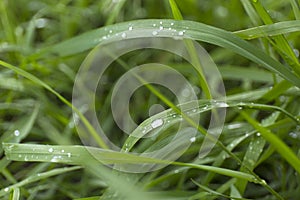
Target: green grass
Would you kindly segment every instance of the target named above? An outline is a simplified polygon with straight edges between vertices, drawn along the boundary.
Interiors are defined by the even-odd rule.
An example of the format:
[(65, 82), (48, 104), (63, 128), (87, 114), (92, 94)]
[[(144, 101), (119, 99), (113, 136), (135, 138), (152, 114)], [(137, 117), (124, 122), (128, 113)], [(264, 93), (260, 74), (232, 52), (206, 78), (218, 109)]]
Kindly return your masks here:
[[(156, 1), (126, 0), (113, 1), (109, 0), (93, 1), (78, 0), (48, 1), (2, 0), (0, 4), (0, 115), (0, 199), (78, 199), (82, 200), (105, 199), (177, 199), (297, 199), (300, 194), (300, 67), (299, 59), (300, 39), (300, 2), (296, 0), (284, 1), (259, 0), (209, 1), (184, 0)], [(157, 28), (162, 23), (165, 30), (170, 29), (180, 33), (176, 38), (182, 40), (196, 68), (174, 55), (158, 50), (138, 50), (122, 56), (104, 72), (106, 79), (97, 89), (95, 97), (95, 111), (106, 135), (121, 151), (113, 150), (85, 116), (81, 108), (72, 106), (72, 92), (76, 75), (82, 63), (90, 52), (97, 53), (102, 51), (97, 45), (122, 42), (122, 35), (132, 26), (134, 31), (144, 30), (126, 37), (152, 37)], [(199, 88), (198, 101), (178, 105), (178, 101), (167, 89), (154, 84), (147, 84), (136, 91), (131, 99), (129, 109), (131, 116), (139, 125), (130, 136), (122, 132), (114, 121), (111, 111), (111, 95), (116, 81), (132, 67), (151, 62), (161, 63), (172, 67), (181, 73), (190, 83)], [(204, 80), (203, 67), (195, 56), (195, 48), (191, 40), (199, 42), (213, 58), (223, 79), (227, 98), (211, 100), (212, 96), (209, 80)], [(203, 158), (198, 157), (199, 150), (204, 140), (212, 114), (220, 107), (226, 109), (225, 124), (214, 148)], [(146, 156), (154, 150), (183, 148), (192, 131), (198, 129), (197, 133), (191, 144), (176, 161), (168, 160), (168, 154), (160, 158)], [(144, 169), (151, 169), (152, 164), (161, 164), (162, 168), (148, 172), (126, 173), (116, 169), (135, 171), (136, 164), (144, 164)], [(162, 105), (166, 110), (149, 117), (149, 108), (156, 103)], [(151, 122), (162, 120), (169, 123), (151, 132)], [(93, 140), (95, 145), (86, 147), (81, 139), (85, 137)], [(76, 120), (82, 121), (84, 129), (78, 134)], [(164, 38), (173, 38), (172, 32), (164, 32)], [(175, 137), (178, 130), (188, 137)], [(144, 79), (135, 75), (141, 83), (147, 83)], [(167, 145), (175, 138), (176, 146)], [(182, 129), (178, 127), (183, 121), (187, 122)], [(200, 124), (193, 120), (200, 116)], [(148, 133), (151, 138), (141, 138)], [(74, 122), (72, 109), (77, 118)]]

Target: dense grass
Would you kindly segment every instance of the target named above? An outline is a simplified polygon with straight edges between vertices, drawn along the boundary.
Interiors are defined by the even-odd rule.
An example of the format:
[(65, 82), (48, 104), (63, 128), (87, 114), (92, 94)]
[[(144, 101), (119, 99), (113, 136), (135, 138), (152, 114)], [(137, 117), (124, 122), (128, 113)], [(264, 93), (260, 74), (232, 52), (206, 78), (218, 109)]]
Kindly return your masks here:
[[(1, 21), (0, 26), (0, 155), (0, 198), (13, 199), (179, 199), (298, 199), (300, 195), (300, 68), (299, 60), (300, 38), (300, 21), (299, 0), (283, 1), (260, 0), (206, 1), (187, 0), (181, 1), (140, 1), (111, 0), (93, 1), (78, 0), (48, 1), (2, 0), (0, 4)], [(122, 151), (112, 151), (105, 140), (82, 113), (82, 107), (73, 107), (72, 95), (75, 78), (82, 63), (91, 51), (89, 58), (102, 51), (98, 44), (120, 43), (125, 37), (150, 37), (156, 30), (153, 25), (163, 24), (165, 30), (171, 29), (177, 32), (174, 42), (183, 43), (196, 67), (192, 67), (176, 55), (158, 50), (137, 50), (122, 56), (105, 71), (105, 79), (97, 89), (95, 97), (95, 107), (99, 120), (107, 137)], [(198, 89), (197, 97), (200, 102), (186, 102), (178, 109), (178, 99), (166, 88), (153, 84), (146, 84), (134, 93), (129, 106), (131, 116), (140, 126), (129, 136), (121, 131), (113, 119), (110, 102), (115, 82), (133, 66), (152, 62), (163, 63), (177, 70)], [(226, 92), (226, 99), (214, 99), (199, 63), (194, 58), (195, 49), (191, 40), (199, 42), (213, 58), (223, 79)], [(192, 127), (198, 130), (197, 136), (190, 138), (192, 143), (175, 162), (166, 159), (148, 158), (146, 153), (166, 147), (178, 130), (188, 136)], [(207, 131), (211, 116), (220, 108), (226, 108), (225, 124), (216, 145), (207, 156), (199, 158), (198, 153)], [(155, 171), (139, 173), (126, 173), (116, 169), (132, 169), (138, 163), (147, 163), (144, 169), (154, 163), (166, 166)], [(155, 120), (169, 121), (167, 125), (151, 132), (149, 128)], [(156, 110), (157, 114), (149, 117), (149, 109), (156, 104), (162, 105), (166, 111)], [(76, 126), (78, 120), (82, 121), (85, 129), (78, 134)], [(126, 33), (132, 26), (134, 31), (145, 30), (135, 35)], [(93, 146), (85, 147), (84, 137), (93, 142)], [(140, 130), (149, 130), (152, 138), (140, 138), (147, 133)], [(174, 38), (171, 32), (164, 32), (164, 38)], [(180, 136), (176, 141), (178, 146), (185, 144)], [(195, 124), (193, 119), (200, 116), (200, 123)], [(187, 122), (182, 130), (178, 124)], [(145, 153), (140, 156), (126, 152)], [(138, 76), (139, 81), (144, 82), (142, 78)]]

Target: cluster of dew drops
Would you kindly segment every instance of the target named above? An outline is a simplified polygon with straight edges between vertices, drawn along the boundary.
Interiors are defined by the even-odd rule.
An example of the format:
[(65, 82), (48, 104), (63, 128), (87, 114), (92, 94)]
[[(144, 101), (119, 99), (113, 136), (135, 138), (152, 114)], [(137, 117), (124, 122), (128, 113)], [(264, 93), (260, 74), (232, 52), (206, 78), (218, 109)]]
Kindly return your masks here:
[[(69, 152), (64, 152), (66, 151), (62, 149), (61, 151), (60, 149), (59, 155), (53, 155), (53, 156), (50, 161), (53, 162), (57, 162), (58, 160), (62, 160), (67, 158), (71, 158), (71, 155), (73, 155)], [(33, 158), (38, 159), (40, 158), (38, 156), (34, 157), (34, 155), (30, 155), (32, 156), (29, 158), (28, 156), (24, 156), (24, 162), (25, 161), (29, 161), (29, 159), (35, 159)], [(20, 131), (19, 130), (15, 130), (13, 133), (14, 136), (16, 137), (20, 137), (21, 135)], [(55, 154), (54, 150), (51, 146), (48, 150), (49, 153), (51, 153)], [(22, 158), (23, 157), (20, 153), (18, 156), (20, 158)], [(34, 148), (31, 150), (35, 151), (36, 149)], [(14, 146), (12, 145), (9, 147), (11, 148)]]
[[(162, 20), (161, 22), (160, 20), (159, 24), (153, 23), (151, 29), (147, 28), (144, 28), (145, 31), (149, 30), (153, 31), (151, 32), (152, 36), (159, 36), (162, 31), (166, 32), (170, 32), (171, 36), (173, 36), (174, 39), (182, 39), (186, 31), (187, 30), (182, 30), (178, 31), (175, 29), (171, 27), (174, 26), (174, 22), (172, 22), (167, 25), (164, 25), (168, 27), (164, 27)], [(134, 26), (131, 24), (129, 24), (128, 29), (120, 33), (121, 32), (119, 32), (115, 34), (112, 32), (114, 32), (113, 29), (111, 29), (105, 28), (107, 32), (107, 34), (103, 36), (99, 39), (96, 39), (96, 42), (106, 40), (112, 37), (122, 37), (120, 38), (125, 39), (128, 37), (128, 33), (129, 33), (134, 30)], [(188, 27), (185, 28), (188, 29)], [(142, 30), (141, 28), (140, 30)]]

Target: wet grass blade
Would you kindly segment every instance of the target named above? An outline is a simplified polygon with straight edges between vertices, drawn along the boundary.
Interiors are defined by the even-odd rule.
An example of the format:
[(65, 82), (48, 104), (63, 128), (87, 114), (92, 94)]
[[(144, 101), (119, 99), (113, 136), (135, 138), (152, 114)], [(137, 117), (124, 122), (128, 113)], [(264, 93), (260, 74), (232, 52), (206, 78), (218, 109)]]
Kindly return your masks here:
[[(280, 74), (284, 78), (294, 84), (295, 86), (300, 87), (300, 80), (298, 76), (287, 69), (287, 67), (276, 61), (268, 55), (251, 44), (234, 35), (233, 33), (201, 23), (183, 20), (179, 21), (171, 20), (137, 20), (113, 25), (91, 31), (71, 39), (50, 47), (41, 50), (39, 54), (46, 54), (50, 53), (57, 54), (61, 56), (70, 56), (93, 48), (100, 43), (109, 42), (116, 42), (123, 39), (121, 36), (123, 32), (127, 31), (130, 26), (134, 27), (133, 31), (135, 30), (143, 30), (143, 34), (139, 31), (139, 35), (133, 34), (134, 37), (153, 37), (152, 32), (158, 30), (153, 27), (153, 24), (164, 24), (164, 29), (168, 30), (170, 28), (177, 32), (184, 31), (186, 32), (182, 36), (182, 38), (192, 39), (209, 43), (229, 49), (276, 73)], [(170, 32), (164, 32), (163, 37), (168, 37), (173, 38), (172, 31)], [(116, 34), (108, 38), (108, 31), (111, 30)], [(129, 34), (127, 38), (130, 38)]]
[[(48, 162), (63, 163), (77, 165), (85, 165), (91, 161), (92, 162), (95, 158), (102, 163), (106, 164), (131, 163), (147, 163), (168, 164), (172, 163), (169, 161), (150, 158), (137, 155), (96, 148), (83, 146), (69, 146), (47, 145), (21, 144), (4, 143), (3, 145), (6, 155), (8, 159), (16, 161), (39, 162)], [(251, 182), (260, 183), (253, 175), (237, 171), (221, 168), (211, 166), (192, 164), (194, 163), (189, 163), (173, 162), (172, 164), (175, 165), (197, 169), (214, 172), (220, 174), (227, 176), (234, 177), (240, 179), (245, 179)]]
[(254, 39), (264, 37), (273, 36), (290, 33), (295, 32), (299, 32), (300, 30), (300, 20), (295, 21), (295, 20), (291, 21), (287, 21), (279, 22), (272, 24), (264, 25), (251, 28), (234, 32), (236, 35), (244, 39), (249, 39), (247, 40)]

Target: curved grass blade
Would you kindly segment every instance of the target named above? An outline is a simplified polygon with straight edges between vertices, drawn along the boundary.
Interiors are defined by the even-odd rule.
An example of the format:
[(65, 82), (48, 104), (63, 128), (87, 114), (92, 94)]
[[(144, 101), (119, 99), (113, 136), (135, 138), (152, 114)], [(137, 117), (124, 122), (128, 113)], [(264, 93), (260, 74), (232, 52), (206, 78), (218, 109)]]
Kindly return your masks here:
[[(121, 35), (124, 32), (128, 31), (128, 27), (134, 27), (132, 31), (132, 38), (143, 37), (153, 37), (152, 32), (157, 31), (160, 33), (156, 37), (168, 37), (173, 38), (172, 33), (184, 32), (184, 34), (179, 34), (182, 39), (186, 38), (205, 42), (229, 49), (276, 73), (280, 74), (285, 79), (289, 81), (299, 88), (300, 86), (300, 79), (297, 75), (290, 71), (287, 67), (276, 61), (268, 55), (251, 44), (234, 35), (233, 33), (201, 23), (183, 20), (179, 21), (171, 20), (137, 20), (113, 25), (91, 31), (74, 38), (41, 50), (38, 54), (52, 53), (61, 56), (70, 56), (90, 49), (101, 43), (112, 42), (116, 42), (123, 39)], [(163, 31), (159, 32), (158, 28), (153, 27), (153, 24), (160, 24), (161, 22), (164, 26), (164, 30), (168, 30), (169, 28), (174, 31)], [(115, 33), (114, 36), (108, 37), (109, 33), (109, 29)], [(130, 38), (129, 34), (127, 38)]]
[[(177, 123), (181, 121), (183, 118), (170, 108), (149, 118), (142, 122), (131, 134), (125, 142), (124, 148), (125, 146), (128, 152), (134, 145), (144, 136), (152, 131), (163, 131)], [(276, 110), (282, 112), (290, 118), (295, 122), (299, 124), (300, 123), (299, 119), (284, 109), (280, 107), (262, 104), (253, 103), (245, 102), (234, 102), (226, 101), (228, 102), (220, 101), (199, 101), (199, 107), (190, 107), (191, 103), (182, 104), (180, 107), (184, 109), (181, 112), (186, 114), (187, 116), (192, 117), (208, 111), (222, 107), (241, 107), (253, 109), (268, 110)], [(151, 123), (156, 120), (163, 120), (163, 126), (156, 130), (152, 128)]]
[(291, 21), (287, 21), (279, 22), (272, 24), (264, 25), (247, 29), (233, 32), (235, 34), (240, 37), (244, 39), (248, 39), (249, 40), (264, 37), (269, 36), (273, 36), (290, 33), (295, 32), (299, 32), (300, 30), (300, 20), (295, 20)]

